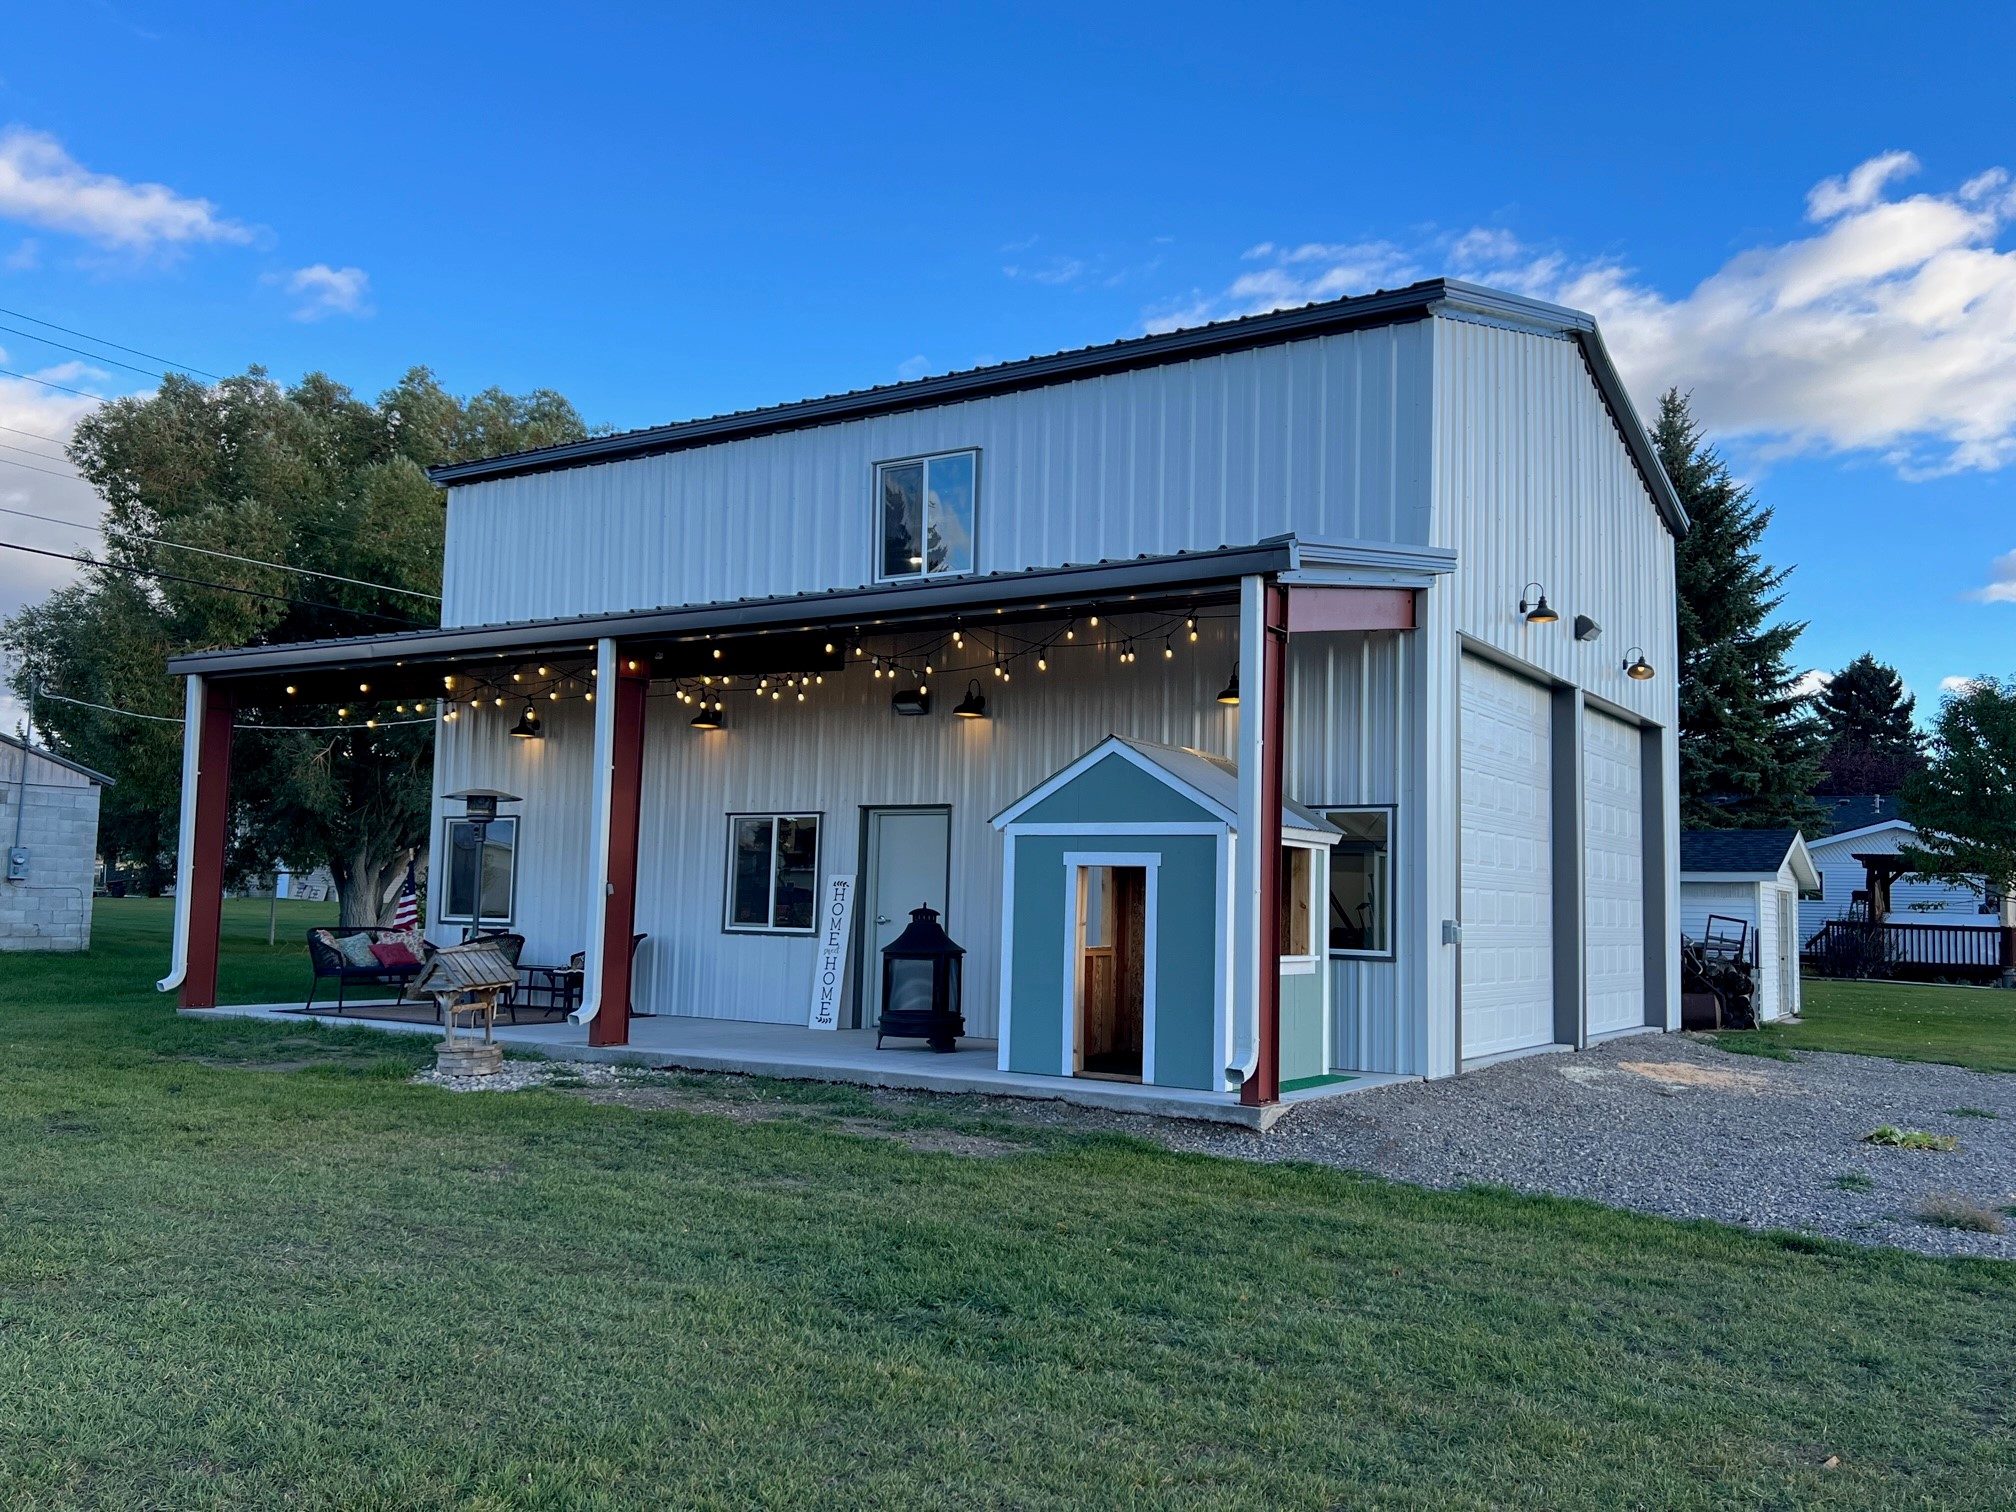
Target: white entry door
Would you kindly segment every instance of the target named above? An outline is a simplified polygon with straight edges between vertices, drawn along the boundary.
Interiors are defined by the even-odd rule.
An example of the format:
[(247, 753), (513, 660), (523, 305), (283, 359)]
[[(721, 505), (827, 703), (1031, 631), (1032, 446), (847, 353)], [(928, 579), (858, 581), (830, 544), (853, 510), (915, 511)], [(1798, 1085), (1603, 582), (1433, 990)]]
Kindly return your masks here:
[(909, 926), (911, 911), (925, 905), (937, 911), (947, 932), (958, 938), (958, 922), (946, 917), (949, 870), (950, 811), (946, 809), (870, 809), (866, 815), (866, 866), (861, 897), (863, 952), (860, 1001), (862, 1027), (872, 1027), (880, 1018), (882, 986), (882, 949)]
[(1544, 686), (1466, 654), (1461, 673), (1461, 737), (1462, 1057), (1468, 1060), (1554, 1043), (1551, 740), (1550, 696)]
[(1584, 721), (1584, 858), (1587, 1037), (1592, 1038), (1645, 1025), (1645, 976), (1643, 826), (1640, 731), (1628, 723), (1591, 709)]

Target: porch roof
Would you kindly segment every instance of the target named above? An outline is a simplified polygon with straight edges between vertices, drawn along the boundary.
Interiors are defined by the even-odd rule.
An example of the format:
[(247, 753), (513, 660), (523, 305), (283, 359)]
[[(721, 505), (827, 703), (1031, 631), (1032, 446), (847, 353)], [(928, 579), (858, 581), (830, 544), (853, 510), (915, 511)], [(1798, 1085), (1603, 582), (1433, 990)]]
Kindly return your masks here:
[[(422, 696), (438, 687), (443, 668), (510, 657), (558, 660), (593, 656), (596, 641), (612, 637), (628, 646), (689, 647), (693, 673), (702, 670), (712, 642), (737, 648), (731, 659), (706, 661), (706, 670), (737, 672), (821, 665), (816, 644), (838, 629), (859, 635), (933, 626), (1013, 623), (1090, 607), (1111, 613), (1228, 598), (1244, 576), (1353, 569), (1400, 583), (1423, 582), (1450, 569), (1445, 553), (1376, 543), (1316, 546), (1286, 535), (1249, 545), (964, 577), (550, 619), (507, 622), (189, 653), (169, 659), (168, 671), (235, 685), (249, 698), (280, 695), (283, 684), (300, 684), (302, 701), (355, 694), (356, 686), (335, 686), (336, 677), (365, 673), (375, 690), (387, 696)], [(681, 675), (680, 665), (665, 665), (660, 675)]]

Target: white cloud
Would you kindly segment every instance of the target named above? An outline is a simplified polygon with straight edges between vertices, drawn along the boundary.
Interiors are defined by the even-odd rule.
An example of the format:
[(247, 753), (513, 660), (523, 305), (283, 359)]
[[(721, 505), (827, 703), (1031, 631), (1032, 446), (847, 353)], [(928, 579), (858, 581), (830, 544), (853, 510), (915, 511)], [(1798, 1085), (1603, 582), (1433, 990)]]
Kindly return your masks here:
[(1090, 265), (1082, 259), (1066, 257), (1055, 257), (1038, 266), (1015, 264), (1003, 265), (1003, 274), (1011, 279), (1026, 280), (1050, 286), (1061, 286), (1076, 283), (1083, 279), (1090, 270)]
[(2016, 603), (2016, 550), (1996, 557), (1990, 565), (1990, 582), (1966, 595), (1974, 600), (1985, 603), (2004, 602)]
[(27, 271), (35, 269), (39, 265), (41, 248), (38, 240), (32, 237), (23, 239), (0, 263), (9, 271)]
[(293, 313), (296, 320), (313, 321), (337, 314), (361, 317), (374, 313), (369, 301), (369, 276), (363, 269), (352, 266), (333, 268), (326, 264), (316, 264), (296, 270), (285, 278), (285, 286), (289, 292), (302, 296), (302, 300)]
[(0, 217), (47, 230), (80, 236), (107, 248), (142, 254), (166, 247), (209, 242), (245, 243), (254, 239), (254, 230), (222, 216), (213, 202), (183, 195), (159, 183), (135, 183), (84, 168), (49, 134), (15, 126), (0, 129)]
[(929, 373), (930, 365), (927, 358), (922, 353), (906, 359), (897, 366), (897, 373), (900, 381), (911, 381), (922, 377)]
[(1683, 294), (1669, 297), (1615, 258), (1586, 258), (1522, 242), (1502, 229), (1475, 229), (1407, 250), (1386, 242), (1259, 244), (1243, 257), (1265, 265), (1239, 274), (1220, 295), (1188, 297), (1147, 313), (1152, 331), (1388, 286), (1437, 270), (1550, 300), (1593, 313), (1633, 393), (1646, 408), (1668, 385), (1692, 392), (1695, 414), (1714, 436), (1743, 443), (1760, 459), (1797, 453), (1864, 455), (1882, 461), (1908, 479), (2016, 464), (2016, 247), (2016, 191), (2006, 170), (1991, 167), (1952, 190), (1897, 196), (1896, 183), (1918, 167), (1911, 154), (1893, 151), (1813, 187), (1805, 202), (1811, 229), (1740, 253)]
[(1815, 697), (1826, 689), (1833, 681), (1834, 673), (1819, 669), (1811, 669), (1802, 674), (1792, 685), (1792, 692), (1798, 697)]
[(1975, 686), (1976, 679), (1963, 676), (1947, 676), (1941, 678), (1939, 685), (1940, 691), (1947, 694), (1962, 694)]

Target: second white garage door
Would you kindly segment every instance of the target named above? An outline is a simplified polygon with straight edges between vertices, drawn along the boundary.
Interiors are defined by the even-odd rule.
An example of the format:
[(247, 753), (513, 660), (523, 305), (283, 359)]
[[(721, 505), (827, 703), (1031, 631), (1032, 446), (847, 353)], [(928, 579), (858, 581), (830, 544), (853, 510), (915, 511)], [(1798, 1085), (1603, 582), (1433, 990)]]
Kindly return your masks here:
[(1553, 993), (1551, 729), (1549, 694), (1542, 686), (1467, 654), (1462, 662), (1461, 727), (1462, 1058), (1468, 1060), (1551, 1044), (1555, 1040)]
[(1643, 1025), (1645, 976), (1643, 835), (1640, 732), (1622, 721), (1590, 709), (1584, 717), (1584, 858), (1587, 1033), (1591, 1038)]

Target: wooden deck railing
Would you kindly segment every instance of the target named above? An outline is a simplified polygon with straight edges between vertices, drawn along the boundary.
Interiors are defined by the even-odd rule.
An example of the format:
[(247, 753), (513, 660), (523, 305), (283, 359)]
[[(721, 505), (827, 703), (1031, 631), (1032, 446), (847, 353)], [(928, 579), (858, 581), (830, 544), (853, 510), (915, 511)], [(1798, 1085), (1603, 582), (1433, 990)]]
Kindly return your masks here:
[(1838, 919), (1827, 921), (1807, 942), (1802, 953), (1810, 964), (1826, 974), (1944, 976), (1991, 980), (2016, 966), (2016, 930), (2004, 926), (1942, 923), (1875, 923)]

